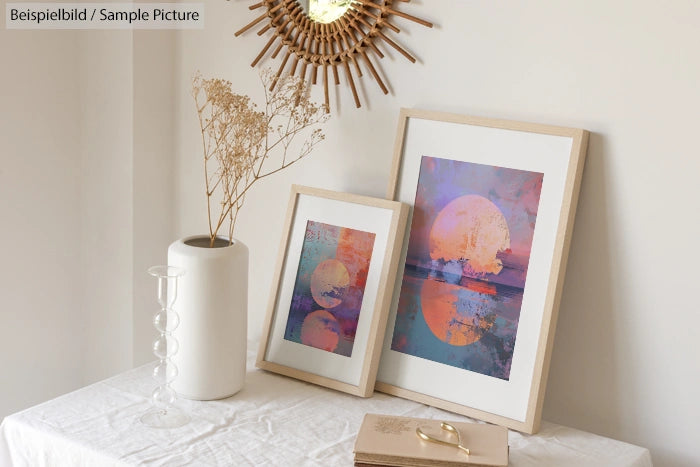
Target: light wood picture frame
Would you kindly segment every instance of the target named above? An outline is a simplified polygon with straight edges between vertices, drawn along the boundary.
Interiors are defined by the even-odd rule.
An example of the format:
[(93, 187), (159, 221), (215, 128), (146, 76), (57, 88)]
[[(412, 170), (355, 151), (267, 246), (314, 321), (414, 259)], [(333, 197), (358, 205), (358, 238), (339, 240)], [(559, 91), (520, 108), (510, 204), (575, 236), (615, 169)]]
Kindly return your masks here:
[(260, 368), (362, 397), (369, 397), (373, 391), (401, 245), (398, 237), (405, 229), (408, 206), (396, 201), (293, 185), (291, 192), (279, 254), (256, 364)]
[(401, 109), (387, 198), (411, 204), (376, 385), (377, 390), (532, 434), (538, 431), (568, 252), (588, 139), (586, 130), (408, 109)]

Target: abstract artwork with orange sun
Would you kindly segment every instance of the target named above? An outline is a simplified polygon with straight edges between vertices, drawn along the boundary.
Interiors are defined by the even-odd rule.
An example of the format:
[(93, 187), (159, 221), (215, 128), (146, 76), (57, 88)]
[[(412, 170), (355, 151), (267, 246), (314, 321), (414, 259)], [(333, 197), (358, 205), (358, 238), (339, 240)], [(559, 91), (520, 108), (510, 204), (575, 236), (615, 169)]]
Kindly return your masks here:
[(307, 224), (288, 317), (284, 339), (349, 357), (351, 356), (362, 304), (375, 238), (374, 233), (336, 226), (308, 220)]
[(422, 156), (406, 258), (391, 348), (396, 351), (505, 380), (509, 378), (544, 174), (536, 172)]

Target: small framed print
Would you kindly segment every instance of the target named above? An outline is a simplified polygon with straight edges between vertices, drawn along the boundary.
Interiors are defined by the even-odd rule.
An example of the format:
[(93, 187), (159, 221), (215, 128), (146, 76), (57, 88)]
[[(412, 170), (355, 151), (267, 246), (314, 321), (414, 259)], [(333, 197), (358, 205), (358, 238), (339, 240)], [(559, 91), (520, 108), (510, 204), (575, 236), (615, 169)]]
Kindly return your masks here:
[(405, 235), (376, 385), (379, 390), (532, 434), (538, 430), (546, 380), (588, 135), (584, 130), (403, 109), (400, 116), (393, 168), (387, 197), (412, 205)]
[(257, 367), (363, 397), (369, 397), (373, 391), (401, 245), (397, 236), (405, 230), (408, 206), (399, 202), (294, 185), (292, 189), (273, 286), (257, 359)]

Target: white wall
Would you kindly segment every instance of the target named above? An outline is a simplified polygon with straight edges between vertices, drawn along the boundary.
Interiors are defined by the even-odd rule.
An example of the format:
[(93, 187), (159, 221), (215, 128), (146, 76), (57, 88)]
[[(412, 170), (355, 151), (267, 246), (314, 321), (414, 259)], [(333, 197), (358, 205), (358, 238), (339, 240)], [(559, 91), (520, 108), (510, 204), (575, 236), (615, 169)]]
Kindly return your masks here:
[(133, 345), (132, 337), (133, 257), (134, 244), (133, 233), (133, 171), (134, 165), (133, 142), (133, 80), (132, 31), (84, 31), (80, 38), (81, 64), (79, 71), (81, 99), (80, 119), (81, 123), (81, 212), (82, 234), (80, 249), (83, 259), (82, 278), (79, 282), (82, 292), (81, 312), (84, 325), (84, 350), (83, 377), (85, 382), (93, 382), (132, 367)]
[(3, 373), (0, 388), (0, 417), (153, 359), (149, 346), (155, 335), (151, 322), (155, 300), (155, 281), (145, 273), (148, 266), (165, 262), (168, 242), (172, 241), (172, 114), (171, 77), (175, 41), (173, 32), (89, 31), (8, 31), (2, 28), (0, 34), (2, 100), (0, 104), (0, 242), (4, 251), (0, 271), (0, 368)]
[(82, 375), (82, 339), (75, 339), (75, 333), (81, 334), (84, 325), (80, 312), (80, 287), (75, 278), (81, 274), (80, 235), (80, 187), (79, 94), (77, 34), (69, 32), (59, 37), (49, 32), (7, 31), (3, 27), (0, 31), (0, 61), (4, 69), (0, 76), (0, 211), (0, 334), (0, 417), (80, 386)]
[(133, 220), (133, 319), (131, 323), (133, 335), (133, 364), (138, 365), (154, 359), (151, 344), (156, 335), (152, 323), (152, 317), (157, 307), (155, 299), (156, 280), (146, 273), (149, 266), (167, 263), (167, 246), (175, 240), (173, 218), (175, 204), (173, 199), (175, 147), (174, 128), (174, 113), (175, 103), (173, 97), (176, 35), (174, 31), (135, 31), (133, 46)]
[[(697, 155), (695, 127), (700, 106), (700, 57), (698, 53), (700, 6), (696, 1), (575, 0), (564, 2), (468, 2), (461, 0), (402, 3), (398, 7), (437, 23), (432, 30), (396, 19), (403, 32), (395, 37), (415, 53), (421, 63), (412, 65), (389, 48), (380, 67), (394, 94), (384, 97), (368, 74), (360, 83), (365, 110), (354, 110), (348, 88), (344, 83), (334, 103), (334, 118), (326, 127), (327, 141), (303, 163), (262, 182), (251, 192), (239, 219), (238, 237), (251, 249), (250, 335), (259, 336), (271, 282), (289, 187), (292, 182), (383, 197), (386, 188), (399, 107), (412, 107), (584, 128), (592, 131), (543, 418), (650, 447), (657, 466), (700, 464), (693, 439), (700, 431), (700, 413), (695, 395), (700, 384), (700, 368), (694, 336), (700, 325), (696, 302), (691, 296), (700, 255), (694, 245), (700, 236), (700, 223), (694, 204), (700, 197), (700, 159)], [(246, 8), (250, 2), (208, 2), (206, 30), (179, 33), (177, 80), (178, 121), (176, 129), (178, 153), (177, 228), (179, 235), (205, 232), (206, 224), (196, 121), (189, 94), (189, 78), (195, 70), (232, 80), (235, 89), (261, 99), (256, 72), (248, 66), (266, 42), (252, 31), (237, 39), (231, 34), (256, 16)]]

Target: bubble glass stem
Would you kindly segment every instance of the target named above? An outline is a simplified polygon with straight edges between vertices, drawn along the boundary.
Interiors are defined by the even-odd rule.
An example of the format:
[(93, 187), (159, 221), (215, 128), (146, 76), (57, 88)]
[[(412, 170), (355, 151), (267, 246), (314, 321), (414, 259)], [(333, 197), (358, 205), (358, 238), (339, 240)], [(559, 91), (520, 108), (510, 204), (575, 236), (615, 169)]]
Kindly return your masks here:
[(184, 425), (189, 422), (190, 417), (175, 406), (177, 399), (177, 393), (171, 388), (171, 384), (178, 374), (177, 368), (170, 358), (177, 353), (179, 345), (177, 340), (172, 334), (179, 324), (180, 319), (173, 307), (177, 297), (177, 288), (178, 278), (184, 274), (184, 269), (170, 266), (154, 266), (148, 269), (148, 273), (157, 279), (157, 300), (161, 308), (154, 314), (153, 323), (159, 335), (153, 343), (153, 353), (159, 359), (153, 370), (153, 376), (159, 385), (153, 390), (151, 398), (153, 407), (140, 418), (141, 422), (148, 426), (156, 428), (176, 428)]

